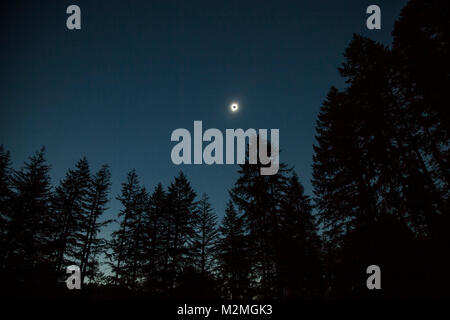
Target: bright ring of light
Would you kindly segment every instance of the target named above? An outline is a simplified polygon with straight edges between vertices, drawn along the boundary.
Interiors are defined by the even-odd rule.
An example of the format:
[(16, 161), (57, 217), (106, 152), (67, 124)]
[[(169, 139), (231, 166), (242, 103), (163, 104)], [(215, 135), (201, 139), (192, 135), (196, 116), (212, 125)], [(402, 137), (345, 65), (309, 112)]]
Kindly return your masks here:
[(231, 107), (231, 111), (233, 112), (237, 111), (239, 106), (238, 105), (237, 103), (232, 103)]

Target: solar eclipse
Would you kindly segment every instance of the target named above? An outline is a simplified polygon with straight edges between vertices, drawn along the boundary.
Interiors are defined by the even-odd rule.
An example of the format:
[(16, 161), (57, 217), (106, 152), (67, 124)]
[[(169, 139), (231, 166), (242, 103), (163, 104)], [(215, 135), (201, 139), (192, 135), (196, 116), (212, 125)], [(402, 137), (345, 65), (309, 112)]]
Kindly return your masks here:
[(232, 103), (230, 107), (230, 108), (232, 112), (236, 112), (239, 108), (239, 105), (236, 103)]

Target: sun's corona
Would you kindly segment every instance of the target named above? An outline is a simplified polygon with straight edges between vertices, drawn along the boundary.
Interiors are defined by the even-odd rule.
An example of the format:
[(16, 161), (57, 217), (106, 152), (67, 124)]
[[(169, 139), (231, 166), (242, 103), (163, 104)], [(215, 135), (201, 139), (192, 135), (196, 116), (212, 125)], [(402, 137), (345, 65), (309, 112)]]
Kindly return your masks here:
[(237, 103), (232, 103), (230, 107), (230, 108), (232, 112), (236, 112), (237, 111), (239, 107)]

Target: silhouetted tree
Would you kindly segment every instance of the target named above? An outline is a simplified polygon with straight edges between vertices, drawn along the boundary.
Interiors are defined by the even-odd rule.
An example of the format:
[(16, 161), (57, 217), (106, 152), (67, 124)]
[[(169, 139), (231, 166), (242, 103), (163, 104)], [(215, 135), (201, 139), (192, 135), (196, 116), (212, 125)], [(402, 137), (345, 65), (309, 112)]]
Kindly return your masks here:
[(167, 210), (167, 196), (160, 182), (155, 188), (149, 199), (148, 205), (146, 209), (145, 224), (144, 228), (146, 243), (144, 248), (145, 264), (143, 268), (146, 279), (145, 288), (155, 294), (158, 294), (164, 292), (166, 288), (164, 288), (163, 283), (165, 276), (164, 272), (166, 267), (165, 260), (169, 253), (168, 249), (170, 244), (169, 242), (170, 236), (168, 231)]
[(281, 295), (286, 297), (307, 298), (317, 297), (321, 295), (322, 285), (321, 244), (317, 232), (316, 222), (312, 214), (312, 205), (309, 197), (304, 194), (304, 189), (295, 173), (289, 179), (285, 195), (282, 202), (281, 207), (278, 252), (277, 258), (278, 268), (279, 286), (282, 291)]
[(98, 263), (97, 259), (99, 254), (104, 250), (106, 244), (104, 239), (99, 238), (98, 234), (102, 228), (111, 222), (111, 220), (100, 221), (101, 216), (103, 215), (107, 208), (109, 189), (111, 185), (110, 179), (111, 176), (108, 165), (103, 165), (101, 168), (92, 178), (87, 197), (87, 215), (82, 224), (83, 236), (81, 239), (82, 251), (81, 249), (80, 268), (83, 279), (87, 276), (92, 281), (98, 272)]
[(426, 249), (430, 263), (428, 269), (432, 268), (432, 274), (441, 276), (433, 278), (433, 291), (438, 295), (443, 295), (450, 284), (450, 277), (446, 271), (450, 266), (450, 255), (448, 249), (450, 245), (450, 237), (445, 227), (450, 223), (449, 193), (450, 175), (450, 136), (449, 132), (450, 118), (447, 108), (450, 98), (449, 85), (450, 62), (448, 58), (450, 54), (450, 24), (449, 20), (450, 6), (449, 1), (433, 0), (411, 0), (402, 10), (400, 17), (394, 25), (392, 52), (395, 60), (392, 73), (392, 82), (403, 110), (402, 118), (404, 121), (403, 126), (410, 136), (410, 144), (421, 164), (408, 180), (408, 201), (413, 212), (418, 212), (416, 220), (423, 227), (417, 231), (427, 240)]
[(238, 216), (230, 200), (226, 207), (225, 215), (218, 230), (219, 234), (217, 242), (216, 252), (218, 263), (218, 275), (221, 293), (224, 298), (235, 299), (242, 299), (251, 297), (249, 292), (251, 267), (248, 252), (247, 239), (245, 235), (245, 231), (242, 218)]
[(196, 224), (196, 232), (194, 246), (194, 253), (197, 257), (196, 260), (196, 264), (202, 275), (211, 274), (214, 261), (214, 253), (215, 243), (217, 239), (217, 219), (209, 202), (209, 198), (205, 192), (198, 204), (198, 220)]
[(169, 244), (167, 258), (167, 263), (168, 287), (171, 291), (176, 285), (177, 277), (182, 273), (185, 268), (193, 266), (195, 261), (193, 253), (194, 245), (195, 227), (198, 217), (197, 205), (195, 201), (196, 195), (185, 175), (181, 171), (168, 188), (168, 213), (167, 217), (169, 236)]
[(76, 162), (75, 169), (69, 169), (60, 184), (56, 189), (53, 198), (52, 205), (53, 225), (56, 226), (54, 233), (56, 251), (54, 252), (57, 272), (62, 272), (67, 265), (74, 264), (79, 265), (82, 259), (84, 231), (87, 216), (88, 200), (91, 184), (91, 179), (88, 161), (85, 157)]
[(448, 192), (450, 181), (449, 152), (448, 145), (450, 137), (449, 133), (450, 119), (447, 108), (450, 97), (449, 89), (450, 81), (448, 75), (450, 71), (450, 63), (448, 57), (450, 53), (450, 25), (449, 21), (450, 7), (448, 1), (436, 0), (411, 0), (402, 10), (400, 17), (396, 22), (393, 32), (393, 55), (395, 59), (392, 76), (394, 85), (398, 93), (398, 97), (405, 111), (403, 115), (408, 123), (408, 129), (413, 135), (414, 148), (418, 148), (422, 153), (426, 155), (427, 169), (433, 173), (432, 178), (437, 188), (444, 193)]
[(144, 250), (144, 213), (148, 199), (148, 195), (145, 188), (141, 187), (135, 169), (128, 173), (126, 182), (122, 183), (122, 189), (121, 194), (116, 198), (121, 202), (123, 209), (118, 213), (119, 218), (122, 217), (120, 224), (120, 228), (112, 233), (112, 238), (110, 244), (110, 251), (108, 255), (110, 259), (109, 265), (111, 266), (114, 276), (113, 281), (115, 285), (120, 285), (132, 289), (136, 289), (142, 284), (143, 280), (142, 270)]
[(7, 232), (5, 242), (5, 251), (3, 260), (6, 265), (6, 271), (9, 275), (5, 280), (14, 286), (39, 287), (47, 278), (49, 269), (38, 271), (37, 266), (48, 266), (48, 249), (47, 251), (48, 240), (46, 230), (49, 217), (49, 209), (51, 190), (49, 171), (49, 167), (45, 159), (45, 149), (41, 148), (35, 155), (31, 156), (21, 169), (13, 173), (12, 180), (12, 188), (13, 192), (10, 205), (11, 212), (9, 220), (7, 224)]
[[(444, 81), (445, 63), (440, 54), (449, 48), (445, 35), (448, 30), (448, 22), (439, 11), (448, 12), (448, 5), (438, 9), (437, 1), (411, 1), (403, 11), (402, 16), (394, 30), (395, 39), (392, 51), (370, 39), (355, 35), (345, 53), (345, 61), (339, 71), (349, 85), (342, 92), (332, 87), (321, 109), (317, 125), (317, 143), (314, 147), (313, 180), (315, 200), (326, 245), (327, 279), (341, 287), (347, 295), (358, 290), (349, 278), (341, 282), (335, 277), (345, 273), (335, 270), (349, 269), (350, 265), (361, 267), (366, 262), (360, 248), (354, 245), (355, 239), (359, 237), (361, 246), (366, 246), (376, 252), (389, 251), (389, 242), (379, 241), (375, 247), (361, 230), (380, 231), (384, 228), (397, 230), (412, 250), (402, 261), (410, 261), (414, 253), (423, 252), (421, 246), (425, 245), (434, 234), (434, 226), (446, 222), (448, 191), (445, 154), (448, 144), (448, 128), (443, 126), (446, 120), (440, 109), (444, 101), (440, 99), (441, 83), (431, 87), (425, 76), (432, 76), (435, 72), (437, 78)], [(444, 64), (444, 72), (436, 66), (429, 66), (425, 56), (433, 57)], [(406, 265), (395, 259), (401, 255), (393, 254), (391, 267), (395, 265), (399, 273)], [(413, 40), (411, 30), (417, 30), (419, 41)], [(412, 241), (410, 232), (420, 241)]]
[[(261, 164), (251, 164), (247, 163), (240, 166), (239, 173), (239, 177), (230, 193), (233, 202), (242, 214), (247, 236), (248, 252), (250, 256), (252, 267), (251, 278), (254, 280), (253, 285), (256, 290), (256, 296), (268, 298), (281, 295), (278, 279), (279, 266), (277, 263), (277, 252), (279, 244), (280, 224), (280, 212), (281, 204), (286, 188), (287, 176), (290, 171), (285, 165), (281, 163), (277, 174), (273, 175), (260, 175)], [(272, 149), (268, 146), (268, 150)]]

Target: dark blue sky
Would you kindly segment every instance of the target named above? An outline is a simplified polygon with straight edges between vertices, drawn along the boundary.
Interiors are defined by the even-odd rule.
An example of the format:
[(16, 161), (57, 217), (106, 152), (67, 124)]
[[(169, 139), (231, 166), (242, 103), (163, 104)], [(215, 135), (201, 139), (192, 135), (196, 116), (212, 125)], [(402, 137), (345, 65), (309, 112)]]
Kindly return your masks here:
[[(280, 128), (280, 160), (295, 168), (305, 186), (306, 192), (311, 195), (311, 169), (316, 117), (330, 85), (343, 86), (336, 69), (342, 63), (344, 50), (354, 33), (363, 34), (389, 45), (393, 23), (407, 1), (231, 1), (124, 1), (15, 1), (1, 5), (0, 52), (0, 143), (10, 150), (16, 168), (41, 146), (46, 145), (53, 183), (57, 183), (81, 156), (86, 156), (95, 171), (104, 161), (111, 166), (113, 184), (111, 198), (115, 198), (129, 170), (135, 167), (142, 181), (151, 191), (158, 181), (166, 186), (181, 168), (185, 172), (198, 193), (207, 192), (218, 215), (222, 216), (230, 188), (237, 177), (237, 165), (198, 166), (190, 165), (174, 166), (170, 158), (171, 147), (170, 134), (175, 128), (186, 128), (193, 132), (193, 120), (203, 120), (203, 128), (256, 128)], [(66, 27), (66, 7), (71, 4), (80, 5), (82, 14), (82, 31), (69, 31)], [(380, 5), (382, 12), (382, 31), (366, 30), (366, 7), (371, 4)], [(240, 101), (240, 112), (232, 114), (228, 111), (231, 101)], [(114, 199), (108, 214), (115, 215), (120, 207)]]

